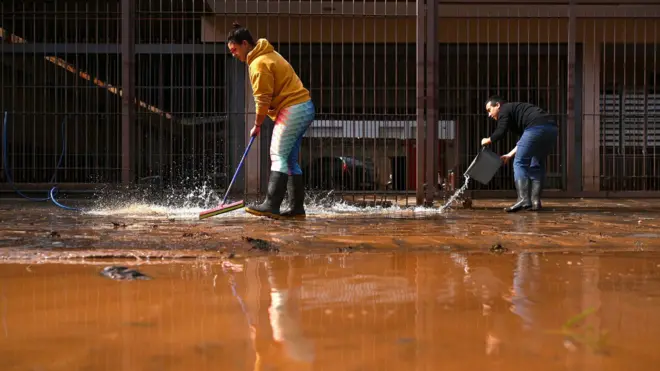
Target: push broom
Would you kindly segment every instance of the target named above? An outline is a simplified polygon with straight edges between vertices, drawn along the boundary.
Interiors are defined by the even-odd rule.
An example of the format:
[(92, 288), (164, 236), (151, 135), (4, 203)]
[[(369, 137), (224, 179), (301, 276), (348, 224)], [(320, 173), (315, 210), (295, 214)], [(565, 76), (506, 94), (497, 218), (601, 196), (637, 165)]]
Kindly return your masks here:
[(247, 147), (246, 148), (241, 160), (226, 191), (223, 199), (220, 205), (216, 208), (203, 211), (198, 215), (200, 220), (225, 213), (236, 210), (245, 206), (244, 200), (239, 201), (225, 205), (226, 200), (228, 196), (232, 186), (238, 174), (241, 169), (245, 159), (256, 137), (257, 136), (252, 136)]

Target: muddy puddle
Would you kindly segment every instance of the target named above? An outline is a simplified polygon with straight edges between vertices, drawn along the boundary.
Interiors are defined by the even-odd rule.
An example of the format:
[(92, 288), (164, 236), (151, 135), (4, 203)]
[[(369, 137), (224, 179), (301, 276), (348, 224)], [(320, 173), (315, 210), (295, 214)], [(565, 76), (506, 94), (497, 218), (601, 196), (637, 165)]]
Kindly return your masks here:
[(430, 253), (331, 254), (308, 256), (267, 256), (228, 260), (223, 263), (141, 264), (117, 261), (147, 278), (117, 280), (122, 271), (112, 268), (101, 273), (108, 264), (0, 264), (0, 356), (3, 371), (36, 370), (62, 371), (81, 370), (415, 370), (459, 369), (464, 370), (654, 370), (660, 360), (657, 350), (660, 335), (660, 254), (651, 252), (585, 253), (506, 253), (476, 253), (454, 252)]

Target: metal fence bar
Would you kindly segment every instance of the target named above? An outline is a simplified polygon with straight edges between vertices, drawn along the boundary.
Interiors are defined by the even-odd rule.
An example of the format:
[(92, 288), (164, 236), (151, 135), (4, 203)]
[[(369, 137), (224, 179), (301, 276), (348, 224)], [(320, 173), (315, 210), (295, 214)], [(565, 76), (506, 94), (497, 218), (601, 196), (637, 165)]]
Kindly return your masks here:
[(134, 25), (135, 19), (135, 10), (136, 2), (131, 0), (122, 0), (121, 7), (122, 12), (121, 27), (122, 77), (122, 118), (121, 135), (122, 159), (121, 164), (122, 168), (121, 175), (122, 183), (129, 184), (135, 180), (134, 177), (133, 148), (134, 144), (133, 140), (135, 131), (135, 77), (136, 73), (135, 64), (135, 29)]
[[(571, 159), (575, 158), (576, 152), (575, 133), (576, 129), (575, 110), (575, 81), (576, 75), (575, 71), (576, 67), (576, 25), (577, 21), (574, 13), (575, 0), (570, 0), (569, 7), (568, 27), (567, 74), (567, 88), (566, 99), (567, 111), (566, 132), (565, 136), (566, 140), (566, 144), (565, 159)], [(564, 162), (566, 169), (566, 183), (564, 183), (569, 192), (577, 192), (580, 188), (579, 178), (576, 176), (575, 161), (569, 160)], [(548, 81), (550, 80), (550, 76), (548, 76)], [(560, 64), (558, 63), (558, 69)]]
[(435, 194), (437, 186), (438, 172), (438, 152), (439, 148), (438, 133), (438, 120), (437, 95), (438, 83), (437, 85), (438, 66), (437, 62), (438, 56), (438, 44), (437, 40), (438, 30), (437, 26), (438, 20), (438, 8), (436, 0), (431, 0), (427, 2), (427, 29), (426, 60), (425, 64), (427, 69), (426, 78), (426, 108), (427, 112), (426, 123), (426, 148), (425, 165), (426, 179), (425, 204), (431, 206), (435, 198)]
[(424, 171), (425, 165), (424, 161), (425, 145), (426, 144), (424, 127), (425, 123), (425, 109), (426, 103), (425, 88), (426, 64), (425, 55), (426, 31), (425, 27), (426, 15), (425, 4), (423, 0), (417, 0), (416, 37), (416, 73), (417, 77), (416, 88), (416, 136), (415, 140), (416, 150), (416, 205), (422, 205), (424, 200), (424, 193), (423, 189), (424, 179)]

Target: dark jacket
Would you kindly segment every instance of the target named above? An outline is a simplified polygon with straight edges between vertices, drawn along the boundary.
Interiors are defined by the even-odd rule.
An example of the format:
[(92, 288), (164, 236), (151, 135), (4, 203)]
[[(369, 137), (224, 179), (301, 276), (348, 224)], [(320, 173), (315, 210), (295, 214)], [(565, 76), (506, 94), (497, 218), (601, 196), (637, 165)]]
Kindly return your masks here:
[(503, 138), (508, 130), (518, 135), (522, 135), (523, 131), (531, 127), (550, 123), (556, 125), (553, 119), (549, 114), (539, 107), (529, 103), (515, 102), (501, 104), (498, 120), (498, 125), (496, 129), (490, 137), (493, 143)]

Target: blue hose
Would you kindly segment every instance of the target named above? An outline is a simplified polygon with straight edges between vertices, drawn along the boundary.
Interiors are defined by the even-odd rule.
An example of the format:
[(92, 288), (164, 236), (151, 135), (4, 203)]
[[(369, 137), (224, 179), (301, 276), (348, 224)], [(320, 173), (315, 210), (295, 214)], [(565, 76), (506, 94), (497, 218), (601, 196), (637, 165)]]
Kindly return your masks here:
[[(8, 182), (16, 193), (22, 197), (31, 201), (39, 202), (52, 201), (57, 206), (66, 210), (79, 211), (81, 209), (66, 206), (59, 203), (54, 197), (57, 193), (57, 186), (54, 186), (49, 192), (47, 198), (35, 198), (27, 196), (16, 187), (13, 180), (9, 166), (8, 155), (8, 131), (7, 127), (8, 113), (9, 112), (5, 111), (3, 125), (3, 156), (4, 172)], [(57, 173), (62, 163), (66, 149), (65, 125), (66, 121), (66, 116), (62, 123), (62, 128), (63, 146), (62, 151), (53, 175), (48, 183), (55, 183)]]

